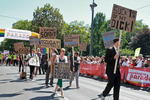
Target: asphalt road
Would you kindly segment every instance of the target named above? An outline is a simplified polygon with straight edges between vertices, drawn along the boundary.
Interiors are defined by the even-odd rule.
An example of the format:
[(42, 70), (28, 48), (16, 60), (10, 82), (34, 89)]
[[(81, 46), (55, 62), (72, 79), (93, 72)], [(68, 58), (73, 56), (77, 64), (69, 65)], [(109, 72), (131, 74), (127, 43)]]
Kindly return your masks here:
[[(28, 71), (27, 80), (20, 80), (17, 66), (0, 66), (0, 100), (101, 100), (100, 97), (100, 95), (104, 89), (108, 81), (100, 79), (95, 79), (90, 77), (84, 76), (80, 76), (79, 81), (80, 88), (78, 89), (76, 89), (75, 81), (73, 81), (72, 87), (68, 87), (69, 83), (69, 80), (63, 80), (63, 86), (64, 94), (65, 98), (61, 98), (60, 94), (60, 90), (58, 90), (58, 94), (56, 95), (54, 94), (54, 90), (57, 80), (58, 79), (54, 79), (54, 87), (46, 87), (45, 84), (45, 75), (37, 75), (34, 79), (33, 81), (29, 80), (29, 69), (27, 66), (27, 73)], [(150, 90), (146, 90), (146, 88), (142, 88), (128, 84), (123, 83), (121, 84), (120, 95), (120, 100), (150, 100)], [(113, 94), (112, 96), (113, 90), (111, 90), (110, 94), (107, 96), (105, 100), (113, 100)]]

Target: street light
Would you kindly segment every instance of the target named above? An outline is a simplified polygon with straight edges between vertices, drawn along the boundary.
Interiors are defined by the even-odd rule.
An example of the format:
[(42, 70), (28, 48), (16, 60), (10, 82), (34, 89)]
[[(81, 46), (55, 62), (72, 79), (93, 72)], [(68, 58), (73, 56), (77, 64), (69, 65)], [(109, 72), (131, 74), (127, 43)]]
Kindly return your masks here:
[(92, 12), (92, 16), (91, 29), (91, 37), (90, 50), (90, 55), (92, 55), (92, 48), (93, 36), (93, 23), (94, 11), (94, 7), (98, 6), (96, 5), (98, 4), (94, 3), (94, 0), (93, 0), (93, 4), (90, 4), (90, 5)]

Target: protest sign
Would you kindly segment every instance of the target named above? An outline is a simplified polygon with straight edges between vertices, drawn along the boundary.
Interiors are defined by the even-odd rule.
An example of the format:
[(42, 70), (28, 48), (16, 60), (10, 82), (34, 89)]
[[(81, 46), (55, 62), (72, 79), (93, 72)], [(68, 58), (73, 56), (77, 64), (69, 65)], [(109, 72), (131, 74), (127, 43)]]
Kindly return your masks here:
[(30, 66), (40, 66), (39, 57), (37, 56), (33, 56), (35, 57), (30, 58), (29, 63)]
[(30, 41), (30, 45), (38, 45), (39, 43), (39, 41), (38, 36), (31, 36), (29, 37)]
[(73, 35), (65, 35), (64, 38), (64, 46), (66, 47), (70, 47), (75, 46), (73, 47), (77, 46), (80, 46), (81, 42), (81, 38), (80, 34), (75, 34)]
[(109, 31), (111, 32), (106, 32), (102, 34), (104, 44), (105, 48), (108, 48), (113, 46), (114, 45), (113, 40), (115, 37), (114, 31)]
[(122, 7), (118, 5), (114, 4), (111, 18), (110, 27), (120, 30), (122, 30), (130, 32), (134, 32), (135, 21), (136, 19), (137, 11), (133, 10), (123, 7)]
[(30, 47), (22, 47), (24, 48), (19, 48), (19, 49), (18, 53), (21, 54), (26, 54), (30, 53)]
[(80, 49), (82, 51), (86, 51), (87, 45), (87, 43), (81, 42)]
[(16, 52), (17, 50), (18, 52), (19, 48), (23, 48), (24, 47), (24, 43), (22, 42), (17, 42), (19, 43), (14, 43), (14, 48)]
[(22, 30), (14, 29), (10, 29), (6, 28), (5, 31), (5, 38), (10, 39), (24, 40), (29, 40), (29, 36), (31, 36), (31, 31)]
[(40, 32), (39, 30), (40, 38), (41, 39), (56, 39), (56, 28), (48, 27), (40, 27)]
[(70, 64), (68, 63), (61, 62), (59, 63), (55, 63), (55, 69), (54, 74), (54, 78), (63, 79), (69, 79), (70, 77)]
[(61, 49), (61, 40), (57, 39), (41, 39), (41, 47), (44, 48), (52, 48)]

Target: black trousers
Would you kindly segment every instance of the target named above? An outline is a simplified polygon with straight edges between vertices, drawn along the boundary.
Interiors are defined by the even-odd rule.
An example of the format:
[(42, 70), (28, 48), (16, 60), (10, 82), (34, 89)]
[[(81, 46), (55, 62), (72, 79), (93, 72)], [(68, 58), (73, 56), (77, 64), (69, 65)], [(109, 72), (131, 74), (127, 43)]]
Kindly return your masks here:
[(11, 59), (7, 59), (6, 65), (6, 67), (9, 62), (9, 67), (11, 63)]
[(13, 60), (13, 66), (17, 65), (18, 66), (17, 60)]
[[(21, 61), (19, 63), (19, 73), (21, 70), (21, 68), (23, 65)], [(23, 69), (22, 67), (22, 71), (23, 73)]]
[(41, 69), (44, 75), (45, 73), (45, 71), (41, 63), (39, 69), (39, 74), (41, 74)]
[(119, 100), (120, 84), (121, 78), (120, 72), (117, 71), (116, 74), (111, 73), (113, 74), (107, 74), (108, 78), (108, 82), (106, 87), (105, 88), (105, 89), (102, 94), (104, 97), (107, 96), (112, 88), (113, 86), (114, 88), (113, 93), (113, 97), (114, 99), (112, 100)]
[[(50, 73), (51, 69), (51, 67), (48, 67), (46, 71), (46, 77), (45, 84), (48, 84), (49, 80)], [(53, 74), (50, 80), (50, 85), (53, 85)]]
[(30, 79), (33, 79), (33, 77), (35, 66), (30, 66)]

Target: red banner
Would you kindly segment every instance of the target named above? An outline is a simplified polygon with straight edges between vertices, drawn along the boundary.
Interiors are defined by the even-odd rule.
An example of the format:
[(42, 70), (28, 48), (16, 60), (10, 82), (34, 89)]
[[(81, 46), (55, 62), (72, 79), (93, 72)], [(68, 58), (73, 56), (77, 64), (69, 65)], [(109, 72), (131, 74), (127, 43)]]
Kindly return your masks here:
[(126, 74), (126, 78), (125, 81), (129, 83), (137, 86), (146, 87), (150, 87), (150, 68), (127, 68)]
[[(137, 86), (146, 87), (150, 87), (150, 68), (136, 68), (124, 67), (120, 67), (121, 76), (121, 80)], [(102, 65), (94, 64), (89, 65), (91, 64), (82, 64), (81, 62), (80, 66), (80, 70), (79, 72), (83, 74), (88, 74), (96, 76), (100, 76), (106, 79), (108, 79), (107, 76), (106, 71), (105, 73), (106, 69), (106, 65)]]

